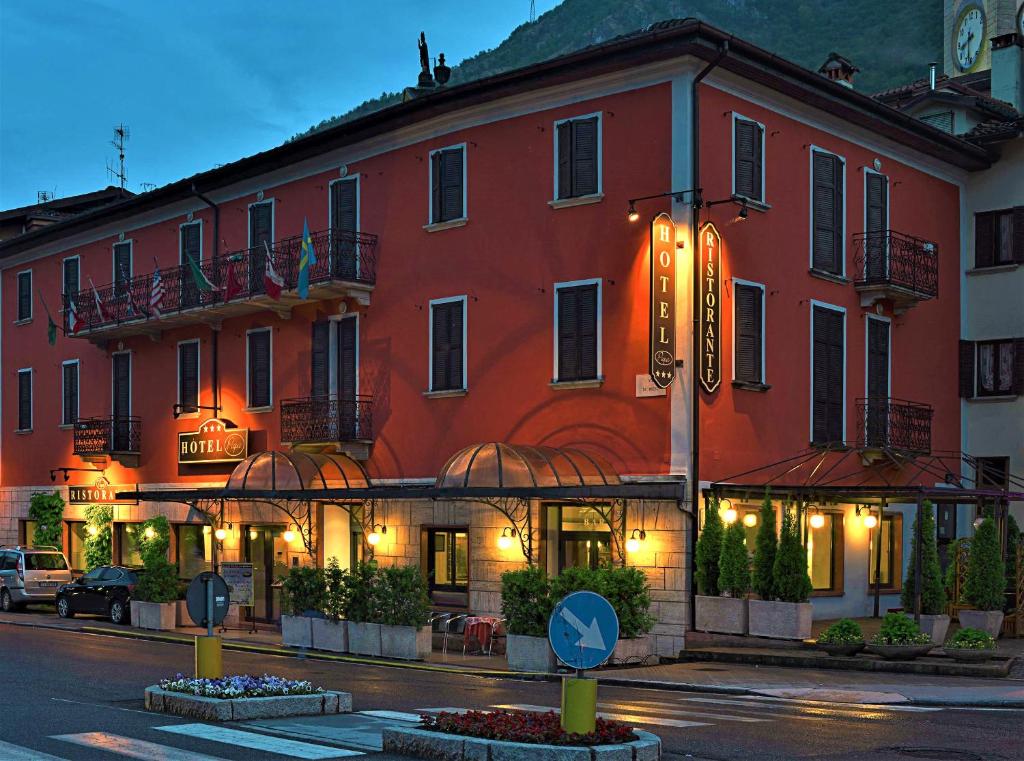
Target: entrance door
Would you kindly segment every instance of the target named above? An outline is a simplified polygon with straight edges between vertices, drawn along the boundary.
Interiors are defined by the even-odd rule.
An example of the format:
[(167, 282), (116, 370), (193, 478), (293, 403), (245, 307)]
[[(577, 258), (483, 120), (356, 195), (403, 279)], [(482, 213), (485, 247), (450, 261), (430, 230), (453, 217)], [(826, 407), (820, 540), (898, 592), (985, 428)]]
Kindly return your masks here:
[(884, 446), (888, 444), (889, 405), (888, 399), (890, 394), (889, 381), (890, 322), (869, 317), (867, 321), (867, 414), (866, 424), (867, 428), (867, 443), (872, 446)]
[(359, 413), (357, 399), (357, 337), (358, 317), (348, 317), (337, 322), (337, 394), (339, 415), (338, 422), (340, 441), (351, 441), (358, 438)]
[(888, 216), (888, 177), (871, 171), (866, 174), (866, 230), (867, 236), (865, 272), (868, 282), (884, 280), (888, 274), (888, 253), (887, 238)]
[(131, 355), (126, 352), (113, 354), (112, 425), (112, 450), (116, 452), (131, 452), (131, 432), (130, 428), (131, 402)]
[(250, 526), (244, 529), (246, 562), (253, 563), (253, 598), (254, 604), (249, 617), (253, 620), (267, 622), (277, 620), (280, 614), (280, 581), (287, 572), (285, 553), (285, 543), (282, 537), (283, 529), (278, 526)]

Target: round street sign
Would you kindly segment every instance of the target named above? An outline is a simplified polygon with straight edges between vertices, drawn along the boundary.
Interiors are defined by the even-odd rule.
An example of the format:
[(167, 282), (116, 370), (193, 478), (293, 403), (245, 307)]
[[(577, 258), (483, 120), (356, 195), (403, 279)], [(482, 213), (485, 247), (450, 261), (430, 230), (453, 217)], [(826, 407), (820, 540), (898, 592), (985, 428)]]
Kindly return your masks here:
[(213, 596), (213, 619), (209, 625), (216, 626), (222, 623), (228, 611), (230, 600), (228, 586), (222, 577), (212, 572), (202, 572), (191, 581), (186, 594), (186, 601), (188, 613), (195, 624), (200, 627), (207, 627), (207, 579), (211, 580)]
[(616, 613), (606, 598), (592, 591), (578, 591), (568, 595), (556, 604), (549, 620), (549, 641), (554, 653), (563, 664), (579, 670), (594, 668), (604, 663), (611, 655), (619, 636), (619, 623)]

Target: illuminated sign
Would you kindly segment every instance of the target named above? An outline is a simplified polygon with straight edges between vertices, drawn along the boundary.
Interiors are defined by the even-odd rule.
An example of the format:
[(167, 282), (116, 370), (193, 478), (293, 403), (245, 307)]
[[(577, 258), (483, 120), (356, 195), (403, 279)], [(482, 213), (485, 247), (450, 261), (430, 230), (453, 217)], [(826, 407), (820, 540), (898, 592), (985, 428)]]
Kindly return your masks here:
[(248, 429), (230, 428), (225, 422), (215, 418), (210, 418), (201, 424), (196, 432), (178, 433), (178, 464), (199, 464), (239, 462), (248, 456)]
[(135, 485), (113, 485), (101, 478), (94, 486), (69, 486), (69, 504), (75, 505), (98, 504), (138, 504), (137, 500), (131, 499), (118, 500), (115, 496), (117, 492), (127, 492), (135, 489)]
[(676, 230), (674, 222), (668, 214), (662, 213), (654, 218), (651, 224), (650, 241), (650, 260), (651, 282), (649, 370), (652, 381), (659, 388), (667, 388), (675, 378), (675, 283)]
[(699, 368), (701, 384), (708, 393), (715, 393), (721, 382), (720, 366), (721, 338), (720, 305), (721, 277), (721, 237), (714, 225), (709, 222), (699, 232), (698, 252), (700, 264), (699, 343)]

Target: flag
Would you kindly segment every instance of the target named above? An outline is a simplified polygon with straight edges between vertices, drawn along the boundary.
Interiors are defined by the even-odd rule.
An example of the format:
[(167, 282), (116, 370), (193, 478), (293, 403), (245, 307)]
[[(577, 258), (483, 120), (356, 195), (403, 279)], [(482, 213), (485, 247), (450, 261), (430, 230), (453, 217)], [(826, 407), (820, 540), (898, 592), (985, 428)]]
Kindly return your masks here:
[(309, 273), (310, 267), (316, 264), (317, 260), (308, 227), (308, 220), (304, 219), (304, 223), (298, 273), (298, 294), (300, 298), (304, 299), (308, 298), (309, 284)]
[(157, 318), (161, 316), (160, 308), (165, 292), (162, 277), (159, 268), (156, 268), (153, 273), (151, 290), (149, 302), (150, 309)]
[(101, 299), (90, 276), (89, 280), (93, 295), (98, 319), (101, 322), (107, 322), (111, 320), (110, 316), (105, 308)]
[(275, 300), (280, 300), (282, 290), (284, 286), (284, 282), (282, 278), (276, 271), (273, 256), (266, 241), (264, 241), (264, 245), (266, 253), (266, 257), (264, 279), (264, 284), (265, 290), (268, 296)]
[(228, 264), (226, 272), (226, 281), (224, 299), (225, 302), (231, 301), (241, 293), (242, 289), (237, 277), (235, 266), (237, 258), (233, 256), (228, 259)]
[(48, 313), (47, 337), (49, 345), (54, 346), (56, 343), (58, 328), (56, 324)]
[(196, 287), (203, 292), (211, 292), (219, 290), (207, 277), (203, 272), (197, 261), (191, 255), (186, 255), (189, 270)]
[(77, 334), (82, 327), (82, 323), (78, 314), (78, 312), (74, 302), (69, 295), (68, 300), (67, 318), (68, 316), (68, 328), (72, 334)]

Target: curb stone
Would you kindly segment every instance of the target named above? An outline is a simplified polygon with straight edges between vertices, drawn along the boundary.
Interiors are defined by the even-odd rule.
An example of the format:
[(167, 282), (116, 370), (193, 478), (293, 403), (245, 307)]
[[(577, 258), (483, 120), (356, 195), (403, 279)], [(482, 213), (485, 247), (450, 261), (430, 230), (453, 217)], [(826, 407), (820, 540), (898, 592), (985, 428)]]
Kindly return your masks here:
[(230, 721), (344, 713), (349, 713), (352, 709), (351, 693), (327, 691), (318, 694), (226, 699), (214, 698), (164, 690), (155, 685), (145, 689), (145, 708), (149, 711), (211, 721)]
[(382, 733), (383, 751), (442, 761), (521, 761), (525, 758), (535, 761), (659, 761), (661, 757), (661, 739), (654, 734), (634, 729), (639, 739), (625, 744), (601, 746), (562, 746), (508, 742), (460, 736), (413, 728), (387, 727)]

